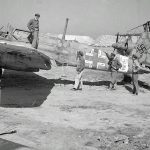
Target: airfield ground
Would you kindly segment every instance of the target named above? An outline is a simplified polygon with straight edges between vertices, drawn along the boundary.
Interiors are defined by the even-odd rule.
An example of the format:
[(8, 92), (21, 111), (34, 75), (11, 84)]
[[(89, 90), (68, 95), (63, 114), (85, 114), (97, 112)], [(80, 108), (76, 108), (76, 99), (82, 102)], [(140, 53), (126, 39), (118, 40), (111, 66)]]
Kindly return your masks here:
[[(1, 98), (1, 103), (4, 107), (0, 107), (0, 133), (15, 130), (18, 132), (11, 134), (0, 135), (0, 150), (25, 150), (29, 149), (48, 150), (146, 150), (150, 149), (150, 75), (144, 75), (140, 76), (140, 92), (138, 96), (133, 96), (131, 92), (132, 84), (124, 84), (121, 81), (122, 76), (120, 75), (118, 86), (116, 91), (110, 91), (106, 89), (110, 79), (110, 74), (107, 72), (85, 71), (84, 76), (84, 87), (82, 91), (74, 91), (70, 90), (73, 86), (73, 81), (75, 72), (75, 68), (68, 67), (60, 68), (53, 67), (51, 71), (41, 71), (38, 73), (28, 73), (5, 70), (2, 81)], [(62, 75), (68, 76), (61, 78)]]

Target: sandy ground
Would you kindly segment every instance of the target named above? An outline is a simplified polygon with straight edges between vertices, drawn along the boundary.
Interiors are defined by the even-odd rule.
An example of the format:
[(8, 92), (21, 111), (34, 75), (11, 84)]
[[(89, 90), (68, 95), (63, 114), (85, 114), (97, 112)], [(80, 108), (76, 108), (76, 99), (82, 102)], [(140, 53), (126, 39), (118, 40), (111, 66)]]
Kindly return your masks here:
[[(82, 91), (72, 91), (75, 68), (68, 67), (60, 68), (53, 67), (53, 69), (49, 71), (41, 71), (37, 73), (28, 73), (5, 70), (2, 81), (1, 98), (1, 105), (4, 107), (0, 107), (0, 133), (8, 131), (16, 130), (18, 133), (10, 134), (0, 135), (0, 150), (23, 150), (27, 149), (50, 150), (141, 150), (150, 149), (150, 79), (150, 75), (146, 75), (140, 76), (140, 92), (138, 96), (132, 95), (132, 84), (127, 84), (125, 85), (121, 82), (118, 83), (117, 91), (110, 91), (106, 89), (109, 82), (110, 74), (105, 72), (91, 71), (85, 71), (84, 76), (84, 87)], [(7, 140), (5, 148), (1, 147), (3, 140)], [(9, 145), (13, 145), (14, 143), (18, 146), (7, 146)]]

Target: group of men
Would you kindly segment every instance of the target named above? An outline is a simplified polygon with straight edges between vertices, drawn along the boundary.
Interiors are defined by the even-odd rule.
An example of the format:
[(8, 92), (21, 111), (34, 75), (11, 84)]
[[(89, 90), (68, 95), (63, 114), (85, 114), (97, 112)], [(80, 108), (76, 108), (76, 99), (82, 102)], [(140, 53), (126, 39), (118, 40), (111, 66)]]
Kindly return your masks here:
[[(118, 77), (118, 71), (122, 66), (122, 65), (119, 61), (115, 54), (116, 53), (111, 53), (110, 56), (107, 52), (106, 54), (109, 60), (108, 65), (109, 65), (109, 69), (111, 73), (111, 79), (110, 83), (108, 87), (108, 89), (112, 90), (116, 90), (116, 86)], [(77, 54), (77, 66), (76, 70), (77, 74), (75, 78), (75, 82), (73, 90), (82, 90), (83, 80), (82, 82), (82, 77), (83, 71), (85, 67), (85, 62), (84, 58), (83, 53), (82, 51), (78, 51)], [(139, 63), (137, 59), (138, 59), (136, 55), (133, 55), (132, 58), (132, 78), (133, 90), (133, 94), (138, 95), (139, 88), (138, 87), (138, 74), (140, 67)]]
[[(109, 60), (108, 65), (109, 65), (109, 69), (111, 72), (111, 80), (108, 88), (111, 90), (115, 90), (116, 88), (117, 81), (118, 71), (122, 66), (122, 65), (117, 58), (114, 53), (111, 53), (110, 57), (106, 52), (106, 54)], [(140, 65), (137, 59), (138, 59), (136, 55), (134, 53), (132, 56), (132, 78), (133, 90), (133, 94), (138, 95), (139, 88), (138, 87), (138, 77), (140, 66)]]
[[(118, 72), (119, 68), (123, 67), (117, 58), (114, 53), (111, 53), (111, 55), (106, 54), (109, 60), (108, 65), (109, 65), (109, 69), (111, 72), (111, 80), (108, 88), (111, 90), (115, 90), (116, 88)], [(30, 33), (28, 37), (29, 42), (31, 43), (33, 48), (37, 49), (38, 48), (39, 38), (39, 22), (40, 14), (36, 13), (35, 16), (35, 18), (30, 20), (27, 25), (27, 26), (30, 31)], [(84, 55), (82, 51), (78, 51), (77, 54), (77, 69), (76, 67), (77, 74), (75, 78), (75, 82), (73, 90), (82, 90), (83, 80), (82, 82), (82, 77), (83, 71), (85, 67), (85, 64)], [(137, 60), (137, 59), (136, 55), (133, 55), (132, 58), (133, 62), (132, 69), (132, 74), (133, 90), (133, 94), (139, 95), (138, 94), (138, 71), (140, 66)]]

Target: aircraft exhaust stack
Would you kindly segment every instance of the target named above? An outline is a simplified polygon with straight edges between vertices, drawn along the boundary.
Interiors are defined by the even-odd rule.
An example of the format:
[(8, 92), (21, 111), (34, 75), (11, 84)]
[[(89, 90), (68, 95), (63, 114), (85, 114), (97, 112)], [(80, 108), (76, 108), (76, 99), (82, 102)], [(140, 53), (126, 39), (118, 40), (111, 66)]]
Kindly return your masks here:
[(62, 45), (64, 43), (65, 39), (65, 37), (67, 29), (69, 18), (66, 18), (65, 26), (62, 38)]

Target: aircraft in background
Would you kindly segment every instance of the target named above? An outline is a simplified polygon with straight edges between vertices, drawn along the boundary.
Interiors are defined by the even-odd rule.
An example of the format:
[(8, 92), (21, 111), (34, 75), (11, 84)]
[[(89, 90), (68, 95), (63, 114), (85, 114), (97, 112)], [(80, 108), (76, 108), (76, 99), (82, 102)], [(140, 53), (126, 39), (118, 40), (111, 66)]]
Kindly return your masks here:
[[(109, 71), (109, 66), (108, 64), (109, 60), (106, 53), (108, 51), (106, 51), (101, 48), (94, 47), (90, 47), (86, 49), (74, 49), (72, 50), (70, 46), (66, 47), (64, 46), (67, 41), (65, 41), (65, 37), (67, 29), (68, 22), (68, 18), (67, 17), (63, 35), (63, 36), (60, 42), (61, 42), (61, 46), (55, 48), (57, 49), (53, 50), (54, 51), (48, 50), (49, 54), (48, 53), (49, 57), (50, 57), (54, 59), (58, 65), (63, 65), (76, 66), (76, 55), (78, 50), (82, 50), (84, 54), (85, 58), (85, 65), (87, 69), (92, 69), (96, 70)], [(116, 53), (116, 57), (119, 59), (122, 65), (122, 66), (119, 70), (119, 72), (126, 74), (131, 74), (132, 72), (132, 57), (128, 56), (130, 55), (127, 56), (121, 53)], [(148, 48), (144, 49), (143, 45), (138, 45), (137, 49), (139, 50), (135, 51), (135, 52), (138, 56), (140, 53), (140, 57), (145, 57), (145, 53)], [(150, 73), (150, 70), (142, 66), (140, 67), (139, 73), (143, 74), (144, 73)], [(137, 42), (142, 44), (142, 42), (149, 41), (149, 38), (142, 36)], [(55, 54), (51, 57), (51, 53)], [(150, 59), (149, 57), (147, 61), (150, 61)], [(142, 62), (144, 65), (144, 60)], [(143, 53), (141, 52), (143, 49)], [(144, 34), (145, 36), (145, 33)], [(128, 43), (129, 45), (129, 42)]]

